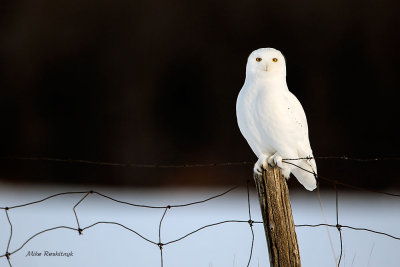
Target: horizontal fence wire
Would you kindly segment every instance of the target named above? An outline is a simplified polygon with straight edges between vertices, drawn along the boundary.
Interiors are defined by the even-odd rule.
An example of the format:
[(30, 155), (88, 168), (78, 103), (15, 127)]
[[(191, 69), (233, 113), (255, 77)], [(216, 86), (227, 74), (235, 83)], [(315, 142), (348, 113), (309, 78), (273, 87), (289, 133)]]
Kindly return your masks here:
[[(0, 160), (7, 160), (30, 161), (55, 162), (64, 163), (71, 163), (102, 166), (117, 167), (146, 168), (191, 168), (214, 167), (237, 166), (241, 166), (252, 165), (255, 163), (251, 161), (228, 162), (212, 163), (179, 164), (153, 164), (131, 163), (127, 163), (109, 162), (88, 160), (78, 159), (69, 159), (46, 157), (29, 157), (9, 156), (4, 157), (0, 157)], [(307, 157), (292, 159), (283, 159), (287, 161), (306, 159), (307, 160), (313, 159), (324, 160), (344, 160), (360, 162), (388, 161), (400, 161), (400, 157), (383, 157), (363, 158), (359, 158), (344, 156), (320, 156), (316, 157)]]
[[(74, 191), (57, 193), (32, 202), (4, 207), (0, 207), (0, 210), (4, 210), (9, 226), (9, 235), (6, 250), (3, 254), (0, 254), (0, 258), (5, 258), (10, 266), (12, 267), (11, 256), (17, 253), (33, 239), (47, 232), (62, 229), (66, 229), (74, 231), (80, 235), (85, 231), (100, 225), (113, 225), (124, 229), (134, 234), (143, 240), (158, 247), (160, 251), (160, 266), (164, 267), (163, 247), (180, 241), (207, 228), (213, 227), (225, 224), (238, 223), (248, 224), (250, 229), (251, 237), (251, 241), (247, 266), (251, 263), (253, 252), (255, 235), (253, 229), (254, 224), (263, 224), (263, 221), (253, 221), (251, 213), (250, 194), (249, 184), (251, 180), (247, 180), (246, 188), (247, 194), (248, 220), (227, 220), (205, 225), (182, 236), (166, 242), (162, 242), (162, 226), (168, 210), (178, 208), (201, 204), (226, 195), (238, 188), (239, 184), (219, 194), (197, 201), (173, 205), (155, 206), (134, 203), (120, 200), (96, 191)], [(46, 229), (32, 235), (15, 250), (10, 251), (10, 246), (13, 236), (13, 224), (9, 215), (12, 210), (45, 202), (50, 199), (66, 195), (81, 195), (80, 199), (72, 208), (76, 222), (76, 226), (59, 226)], [(92, 195), (97, 195), (110, 201), (125, 205), (143, 208), (164, 210), (159, 223), (158, 232), (158, 240), (154, 241), (146, 237), (135, 230), (128, 227), (120, 223), (112, 221), (99, 221), (85, 227), (81, 227), (78, 214), (75, 209)], [(335, 210), (336, 224), (321, 223), (317, 224), (299, 224), (294, 226), (298, 228), (305, 227), (315, 228), (323, 226), (337, 229), (340, 242), (340, 253), (337, 266), (340, 266), (343, 253), (343, 247), (342, 228), (358, 231), (364, 231), (384, 236), (400, 241), (400, 237), (387, 233), (370, 229), (341, 224), (339, 220), (339, 192), (338, 185), (361, 191), (364, 191), (396, 197), (400, 197), (400, 195), (382, 191), (369, 189), (341, 182), (312, 172), (299, 166), (295, 162), (301, 160), (309, 160), (313, 159), (324, 160), (345, 160), (362, 162), (385, 161), (400, 161), (400, 157), (366, 158), (353, 158), (345, 156), (326, 156), (324, 157), (308, 157), (292, 159), (283, 159), (282, 162), (296, 167), (304, 171), (314, 174), (318, 181), (325, 181), (329, 183), (333, 186), (335, 193)], [(48, 161), (53, 162), (86, 164), (102, 166), (130, 167), (139, 168), (182, 168), (205, 167), (234, 166), (252, 165), (253, 163), (246, 161), (236, 162), (194, 164), (163, 165), (155, 164), (117, 163), (104, 162), (43, 157), (20, 157), (10, 156), (8, 157), (0, 157), (0, 160)]]

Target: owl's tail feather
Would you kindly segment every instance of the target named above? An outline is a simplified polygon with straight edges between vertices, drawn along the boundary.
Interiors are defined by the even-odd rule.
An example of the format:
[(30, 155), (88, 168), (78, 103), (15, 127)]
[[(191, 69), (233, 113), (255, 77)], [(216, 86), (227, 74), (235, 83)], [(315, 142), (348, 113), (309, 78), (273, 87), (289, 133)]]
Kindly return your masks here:
[(292, 172), (293, 174), (297, 179), (307, 190), (312, 191), (317, 187), (316, 178), (317, 170), (316, 166), (315, 161), (316, 160), (313, 159), (309, 160), (299, 160), (292, 163), (298, 165), (293, 167)]

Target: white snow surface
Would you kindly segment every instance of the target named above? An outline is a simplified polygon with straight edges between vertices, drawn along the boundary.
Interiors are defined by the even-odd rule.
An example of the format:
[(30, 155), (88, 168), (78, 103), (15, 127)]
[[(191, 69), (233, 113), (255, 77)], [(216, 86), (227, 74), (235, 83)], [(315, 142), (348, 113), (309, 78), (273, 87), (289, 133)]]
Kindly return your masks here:
[[(81, 236), (75, 231), (64, 229), (53, 230), (39, 235), (26, 244), (21, 250), (11, 256), (11, 262), (14, 267), (38, 266), (87, 266), (105, 267), (112, 266), (161, 266), (159, 248), (119, 226), (104, 224), (85, 230)], [(251, 232), (248, 223), (228, 223), (204, 229), (182, 240), (163, 247), (164, 267), (246, 266), (250, 252), (251, 240)], [(247, 194), (245, 188), (239, 188), (226, 195), (201, 204), (187, 207), (169, 209), (164, 218), (161, 230), (161, 239), (163, 243), (179, 238), (202, 226), (227, 220), (248, 220)], [(345, 192), (339, 191), (339, 224), (369, 228), (399, 236), (400, 206), (398, 199), (369, 193), (364, 195), (354, 191)], [(14, 251), (32, 235), (45, 229), (62, 225), (77, 228), (77, 223), (71, 208), (83, 197), (83, 194), (62, 196), (30, 206), (8, 210), (13, 227), (13, 234), (9, 251)], [(95, 195), (90, 195), (76, 208), (81, 228), (99, 221), (114, 221), (133, 229), (148, 239), (158, 242), (158, 226), (164, 210), (133, 207), (113, 202)], [(400, 241), (384, 236), (362, 231), (357, 231), (343, 228), (343, 253), (341, 266), (397, 266), (400, 259)], [(185, 203), (205, 199), (222, 192), (229, 188), (191, 188), (137, 189), (96, 187), (90, 188), (120, 200), (147, 205), (164, 205)], [(303, 266), (336, 266), (325, 227), (297, 227), (297, 232)], [(37, 200), (58, 192), (88, 190), (90, 189), (80, 187), (26, 186), (20, 185), (0, 184), (0, 207), (11, 206)], [(315, 224), (324, 222), (316, 193), (292, 191), (291, 196), (295, 224)], [(253, 255), (250, 267), (269, 266), (263, 224), (254, 224), (255, 237)], [(335, 194), (330, 191), (322, 191), (321, 195), (327, 221), (331, 224), (336, 224), (335, 209)], [(0, 255), (6, 251), (10, 230), (4, 209), (0, 215)], [(63, 257), (27, 256), (29, 251), (74, 252), (72, 257)], [(250, 194), (252, 219), (256, 221), (262, 220), (256, 193), (252, 190)], [(329, 229), (336, 256), (339, 256), (340, 246), (337, 229)], [(10, 266), (3, 256), (0, 260), (0, 267)]]

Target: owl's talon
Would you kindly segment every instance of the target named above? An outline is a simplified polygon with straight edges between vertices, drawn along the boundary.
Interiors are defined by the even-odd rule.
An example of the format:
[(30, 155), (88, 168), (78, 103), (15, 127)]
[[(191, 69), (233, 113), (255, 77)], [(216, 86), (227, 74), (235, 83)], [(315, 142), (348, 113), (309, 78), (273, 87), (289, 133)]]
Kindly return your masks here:
[(259, 175), (263, 174), (262, 173), (262, 168), (257, 164), (258, 162), (254, 165), (253, 171), (255, 171), (253, 172)]
[(276, 153), (275, 154), (269, 157), (268, 160), (268, 164), (270, 164), (272, 166), (279, 166), (277, 167), (281, 168), (283, 167), (282, 162), (282, 157), (280, 156)]
[(261, 154), (259, 158), (255, 164), (253, 170), (256, 173), (260, 175), (262, 174), (262, 170), (265, 169), (266, 171), (268, 163), (267, 160), (268, 159), (267, 155), (263, 154)]

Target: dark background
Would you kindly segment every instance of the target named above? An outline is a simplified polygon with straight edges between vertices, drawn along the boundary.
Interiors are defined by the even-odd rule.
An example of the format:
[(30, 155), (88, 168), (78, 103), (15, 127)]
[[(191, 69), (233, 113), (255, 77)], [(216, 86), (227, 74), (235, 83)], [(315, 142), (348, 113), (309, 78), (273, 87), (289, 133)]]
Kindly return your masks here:
[[(146, 169), (96, 166), (81, 164), (22, 161), (3, 158), (11, 156), (49, 157), (121, 162), (169, 164), (257, 161), (237, 127), (235, 109), (237, 95), (244, 81), (246, 59), (252, 50), (262, 47), (273, 47), (282, 51), (287, 60), (288, 88), (300, 99), (308, 118), (311, 143), (316, 156), (341, 155), (364, 157), (391, 157), (399, 155), (399, 111), (400, 67), (398, 2), (385, 0), (329, 1), (153, 1), (43, 0), (31, 1), (16, 0), (0, 2), (0, 156), (0, 180), (9, 182), (102, 184), (139, 186), (235, 184), (243, 182), (252, 175), (252, 166), (175, 169)], [(319, 174), (354, 184), (380, 188), (399, 186), (396, 162), (359, 163), (346, 161), (318, 160)], [(292, 178), (290, 187), (299, 186)]]

